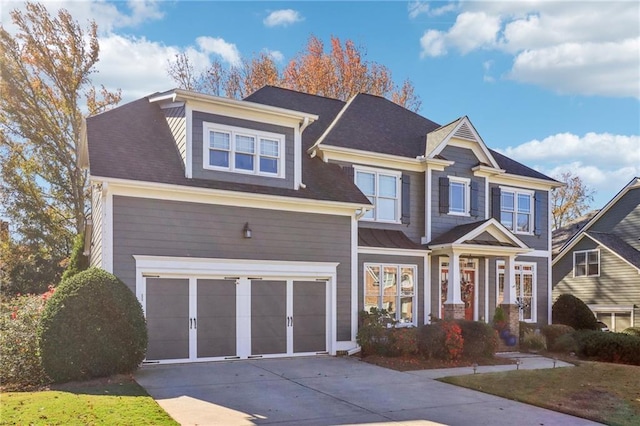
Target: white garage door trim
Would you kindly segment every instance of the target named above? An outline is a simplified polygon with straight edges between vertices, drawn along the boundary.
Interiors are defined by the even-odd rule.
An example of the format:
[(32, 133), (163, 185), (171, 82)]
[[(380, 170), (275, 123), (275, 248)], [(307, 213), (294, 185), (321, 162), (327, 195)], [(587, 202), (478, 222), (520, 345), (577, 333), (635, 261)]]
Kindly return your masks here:
[[(335, 355), (337, 346), (336, 284), (338, 263), (332, 262), (269, 261), (261, 260), (194, 258), (140, 255), (133, 255), (136, 262), (136, 295), (146, 315), (146, 277), (171, 278), (187, 278), (191, 280), (199, 278), (235, 278), (240, 286), (239, 290), (244, 294), (251, 277), (285, 280), (289, 282), (293, 280), (316, 280), (327, 281), (327, 350), (331, 355)], [(238, 315), (246, 315), (247, 304), (238, 300)], [(246, 339), (240, 329), (238, 339)], [(248, 352), (245, 347), (241, 352), (246, 356)]]

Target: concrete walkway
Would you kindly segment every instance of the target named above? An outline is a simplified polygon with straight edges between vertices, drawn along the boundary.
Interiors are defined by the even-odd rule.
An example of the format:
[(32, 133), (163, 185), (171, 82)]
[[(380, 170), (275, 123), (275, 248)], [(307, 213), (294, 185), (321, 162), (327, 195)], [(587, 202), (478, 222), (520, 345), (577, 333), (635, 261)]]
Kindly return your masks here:
[[(183, 425), (381, 425), (546, 425), (587, 425), (598, 424), (586, 420), (436, 381), (435, 377), (474, 373), (471, 368), (399, 372), (379, 367), (352, 358), (318, 357), (145, 366), (136, 373), (136, 379), (171, 416)], [(509, 354), (522, 359), (521, 368), (553, 368), (553, 359), (521, 354)], [(478, 372), (513, 370), (515, 365), (478, 367)], [(571, 364), (557, 363), (557, 367)]]

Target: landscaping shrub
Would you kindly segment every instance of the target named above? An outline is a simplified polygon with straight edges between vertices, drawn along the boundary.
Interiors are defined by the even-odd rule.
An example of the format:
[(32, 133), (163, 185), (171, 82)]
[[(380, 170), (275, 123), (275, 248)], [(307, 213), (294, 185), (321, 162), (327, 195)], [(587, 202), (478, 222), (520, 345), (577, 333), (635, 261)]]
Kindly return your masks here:
[(640, 327), (629, 327), (621, 332), (626, 334), (640, 337)]
[(455, 320), (461, 329), (461, 334), (464, 341), (463, 356), (471, 359), (486, 358), (490, 358), (494, 355), (498, 345), (498, 337), (496, 332), (491, 325), (482, 322), (465, 320)]
[(418, 329), (414, 327), (405, 327), (401, 328), (388, 329), (389, 334), (390, 354), (399, 356), (404, 355), (414, 355), (419, 352), (418, 345)]
[(76, 236), (72, 250), (70, 258), (69, 263), (62, 276), (61, 280), (63, 281), (73, 276), (82, 271), (86, 270), (89, 266), (89, 261), (88, 257), (83, 254), (84, 250), (84, 233), (81, 233)]
[(38, 350), (36, 330), (46, 303), (54, 292), (54, 288), (50, 286), (49, 291), (41, 295), (27, 295), (17, 296), (2, 303), (0, 314), (0, 383), (8, 389), (22, 390), (29, 387), (42, 385), (49, 382), (41, 363)]
[(431, 359), (446, 359), (445, 346), (445, 332), (442, 326), (443, 321), (438, 321), (431, 324), (424, 325), (418, 328), (418, 348), (420, 353), (425, 357)]
[(636, 365), (640, 365), (640, 337), (630, 335), (621, 333), (596, 332), (589, 335), (580, 342), (580, 355), (600, 361)]
[(568, 354), (571, 353), (578, 353), (579, 349), (574, 333), (568, 333), (560, 336), (554, 341), (552, 345), (548, 345), (548, 347), (552, 352)]
[(520, 347), (525, 350), (536, 351), (545, 350), (547, 347), (545, 336), (532, 330), (527, 330), (524, 334), (520, 341)]
[(546, 337), (546, 343), (548, 348), (552, 348), (558, 338), (566, 334), (574, 332), (574, 328), (568, 325), (562, 324), (549, 324), (551, 325), (546, 325), (541, 328), (541, 333)]
[(507, 327), (506, 320), (506, 315), (502, 307), (501, 306), (497, 306), (495, 310), (494, 315), (492, 322), (493, 326), (496, 330), (501, 331)]
[(145, 356), (147, 341), (147, 331), (142, 309), (134, 295), (119, 278), (102, 270), (91, 268), (63, 281), (45, 307), (38, 331), (38, 339), (44, 370), (54, 381), (59, 382), (105, 376), (117, 373), (126, 373), (135, 370)]
[(533, 323), (527, 323), (529, 322), (520, 321), (519, 324), (519, 340), (523, 340), (525, 333), (529, 331), (534, 332), (537, 328), (537, 324)]
[(452, 321), (441, 321), (441, 325), (445, 333), (445, 337), (444, 346), (446, 359), (450, 360), (454, 360), (458, 359), (462, 356), (464, 347), (464, 340), (462, 336), (462, 331), (459, 325)]
[(372, 307), (369, 312), (361, 311), (359, 315), (359, 327), (356, 339), (361, 348), (362, 356), (375, 355), (391, 355), (392, 350), (390, 345), (388, 328), (396, 323), (395, 319), (385, 310)]
[(561, 294), (552, 307), (552, 316), (554, 324), (563, 324), (568, 325), (577, 330), (598, 330), (597, 321), (592, 312), (582, 300), (570, 294)]

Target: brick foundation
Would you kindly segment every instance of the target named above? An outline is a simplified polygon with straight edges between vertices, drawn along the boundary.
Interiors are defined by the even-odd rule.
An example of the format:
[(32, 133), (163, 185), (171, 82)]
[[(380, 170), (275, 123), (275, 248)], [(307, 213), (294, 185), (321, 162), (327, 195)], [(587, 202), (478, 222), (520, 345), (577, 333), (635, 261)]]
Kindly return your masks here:
[(446, 304), (445, 302), (444, 306), (443, 319), (447, 320), (456, 319), (465, 319), (465, 304)]

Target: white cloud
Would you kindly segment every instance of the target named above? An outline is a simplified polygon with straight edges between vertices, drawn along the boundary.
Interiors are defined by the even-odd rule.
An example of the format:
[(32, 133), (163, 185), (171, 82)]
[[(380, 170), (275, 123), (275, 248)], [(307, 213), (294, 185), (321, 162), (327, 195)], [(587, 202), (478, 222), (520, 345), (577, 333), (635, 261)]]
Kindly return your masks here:
[(284, 59), (284, 54), (278, 50), (274, 50), (264, 49), (264, 53), (265, 53), (273, 59), (273, 61), (278, 62), (282, 62)]
[(425, 2), (421, 1), (412, 1), (414, 2), (409, 2), (407, 7), (408, 9), (410, 19), (414, 19), (419, 15), (428, 13), (430, 9), (429, 4)]
[(462, 8), (455, 21), (446, 31), (427, 29), (420, 41), (422, 48), (421, 57), (440, 56), (452, 50), (456, 50), (463, 54), (480, 49), (489, 49), (513, 55), (513, 67), (505, 76), (517, 81), (536, 84), (560, 93), (640, 98), (640, 28), (636, 19), (640, 14), (640, 3), (627, 1), (595, 2), (546, 1), (542, 2), (472, 2), (450, 3), (443, 7), (454, 6)]
[(420, 43), (422, 48), (421, 57), (431, 56), (434, 57), (446, 55), (447, 51), (445, 45), (445, 35), (443, 32), (435, 30), (427, 30), (421, 38)]
[(492, 68), (494, 64), (494, 60), (488, 60), (484, 62), (483, 63), (483, 71), (484, 69), (483, 81), (490, 83), (494, 83), (495, 82), (495, 78), (494, 77), (490, 75), (491, 68)]
[(614, 196), (616, 192), (635, 176), (640, 176), (640, 135), (616, 135), (608, 133), (588, 133), (583, 136), (575, 135), (571, 133), (561, 133), (547, 137), (542, 140), (533, 140), (514, 147), (509, 147), (504, 150), (499, 150), (509, 157), (527, 164), (534, 164), (536, 169), (550, 176), (557, 176), (566, 171), (570, 171), (581, 177), (585, 184), (596, 190), (596, 199), (593, 207), (599, 207)]
[(263, 21), (264, 25), (268, 27), (285, 26), (285, 27), (294, 23), (302, 21), (304, 19), (299, 12), (292, 9), (284, 9), (271, 12)]
[(218, 55), (226, 62), (233, 66), (241, 66), (241, 56), (239, 51), (235, 44), (226, 42), (225, 39), (213, 37), (203, 36), (197, 38), (196, 41), (201, 50), (206, 53), (212, 53)]

